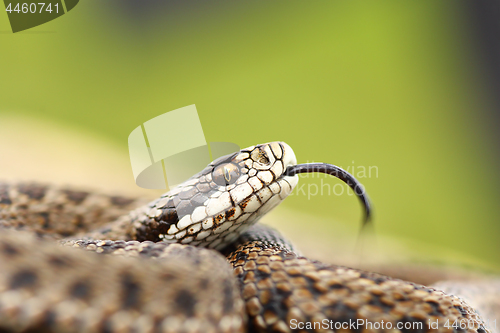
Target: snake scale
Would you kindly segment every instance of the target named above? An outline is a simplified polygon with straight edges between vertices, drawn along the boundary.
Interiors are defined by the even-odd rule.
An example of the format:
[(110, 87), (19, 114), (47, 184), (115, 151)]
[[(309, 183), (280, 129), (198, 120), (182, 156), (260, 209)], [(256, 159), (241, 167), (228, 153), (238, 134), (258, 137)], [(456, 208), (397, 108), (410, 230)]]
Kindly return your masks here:
[[(315, 261), (302, 256), (278, 231), (257, 223), (260, 217), (278, 205), (294, 189), (300, 172), (325, 172), (340, 178), (353, 188), (369, 214), (369, 203), (364, 191), (353, 177), (339, 168), (325, 164), (297, 165), (293, 150), (284, 142), (272, 142), (247, 148), (214, 161), (198, 174), (150, 203), (125, 198), (32, 183), (0, 184), (0, 332), (134, 332), (321, 332), (344, 331), (369, 332), (490, 332), (479, 315), (462, 299), (431, 288), (377, 274)], [(466, 323), (463, 327), (450, 325), (457, 321)]]

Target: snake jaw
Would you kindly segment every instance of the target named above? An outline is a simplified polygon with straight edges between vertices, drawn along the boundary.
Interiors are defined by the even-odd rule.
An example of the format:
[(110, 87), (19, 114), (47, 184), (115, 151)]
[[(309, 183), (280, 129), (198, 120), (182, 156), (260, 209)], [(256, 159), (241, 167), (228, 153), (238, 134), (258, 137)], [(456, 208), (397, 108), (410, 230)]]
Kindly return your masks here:
[(282, 193), (280, 195), (281, 200), (284, 200), (293, 190), (298, 183), (299, 179), (297, 175), (289, 175), (285, 173), (288, 168), (297, 164), (297, 160), (294, 152), (292, 148), (287, 144), (283, 142), (278, 142), (283, 151), (282, 159), (283, 169), (281, 172), (281, 176), (277, 179), (283, 181), (279, 183), (282, 189)]
[[(279, 142), (283, 150), (283, 155), (282, 157), (284, 168), (285, 171), (289, 166), (295, 165), (297, 164), (297, 160), (294, 152), (291, 147), (287, 144), (283, 142)], [(284, 170), (283, 173), (284, 175)]]

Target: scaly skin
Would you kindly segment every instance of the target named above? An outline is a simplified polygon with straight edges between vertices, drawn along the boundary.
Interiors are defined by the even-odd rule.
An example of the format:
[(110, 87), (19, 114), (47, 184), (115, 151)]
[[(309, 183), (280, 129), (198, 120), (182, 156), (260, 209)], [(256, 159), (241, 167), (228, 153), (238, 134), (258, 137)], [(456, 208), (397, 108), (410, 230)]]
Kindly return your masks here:
[[(283, 143), (272, 143), (247, 148), (238, 153), (215, 161), (204, 170), (162, 197), (125, 215), (120, 214), (136, 205), (136, 201), (44, 185), (22, 184), (0, 184), (0, 280), (0, 331), (109, 332), (244, 332), (321, 331), (326, 323), (353, 330), (352, 322), (362, 318), (374, 324), (383, 320), (385, 324), (379, 331), (392, 331), (400, 323), (422, 323), (406, 331), (425, 332), (429, 331), (444, 332), (453, 331), (444, 326), (462, 319), (467, 325), (467, 332), (489, 332), (472, 308), (456, 297), (422, 286), (344, 267), (327, 265), (304, 258), (276, 231), (254, 224), (288, 195), (296, 184), (298, 177), (284, 175), (287, 165), (297, 163), (290, 147)], [(218, 251), (199, 247), (213, 248), (224, 251), (236, 277), (232, 277), (231, 268)], [(64, 238), (62, 247), (51, 240)], [(229, 181), (223, 186), (219, 184), (222, 178)]]
[[(239, 245), (227, 256), (241, 285), (242, 291), (250, 321), (250, 327), (257, 332), (290, 332), (294, 328), (304, 332), (319, 331), (319, 328), (348, 328), (344, 331), (355, 331), (355, 328), (370, 328), (366, 322), (377, 323), (381, 325), (378, 331), (389, 332), (391, 328), (409, 332), (448, 332), (451, 325), (456, 321), (468, 329), (457, 331), (485, 333), (487, 329), (476, 311), (461, 299), (431, 288), (377, 274), (334, 265), (325, 264), (298, 256), (283, 244), (268, 240), (275, 231), (271, 230), (254, 232), (250, 230), (248, 234), (243, 235)], [(318, 329), (307, 330), (307, 322)], [(358, 320), (366, 321), (357, 326)], [(404, 330), (406, 324), (410, 329)]]

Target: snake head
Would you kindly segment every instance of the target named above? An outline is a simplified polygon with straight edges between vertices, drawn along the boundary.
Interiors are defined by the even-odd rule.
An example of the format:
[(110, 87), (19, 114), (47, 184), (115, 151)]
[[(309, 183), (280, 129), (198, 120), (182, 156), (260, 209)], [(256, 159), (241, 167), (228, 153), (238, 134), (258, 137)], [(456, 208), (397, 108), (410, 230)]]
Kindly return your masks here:
[(156, 241), (175, 242), (220, 250), (234, 241), (265, 214), (274, 208), (290, 194), (298, 182), (298, 173), (320, 172), (337, 177), (350, 186), (361, 201), (365, 209), (365, 225), (368, 223), (371, 211), (369, 199), (360, 183), (346, 171), (334, 165), (322, 163), (297, 164), (295, 155), (290, 146), (283, 142), (273, 142), (246, 148), (234, 153), (216, 159), (200, 172), (151, 203), (133, 214), (133, 227), (130, 236), (140, 241)]
[(175, 242), (218, 249), (222, 249), (237, 238), (261, 217), (275, 207), (289, 195), (298, 182), (298, 176), (284, 173), (291, 166), (296, 165), (296, 157), (290, 146), (283, 142), (273, 142), (249, 147), (232, 154), (221, 157), (213, 161), (203, 170), (150, 204), (145, 214), (139, 214), (135, 224), (136, 238), (140, 240)]

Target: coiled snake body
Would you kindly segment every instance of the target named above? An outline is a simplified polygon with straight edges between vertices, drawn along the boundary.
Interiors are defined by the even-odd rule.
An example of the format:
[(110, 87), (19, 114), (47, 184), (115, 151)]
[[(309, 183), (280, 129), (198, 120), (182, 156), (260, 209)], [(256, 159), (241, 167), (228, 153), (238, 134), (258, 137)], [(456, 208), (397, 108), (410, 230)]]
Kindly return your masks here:
[[(274, 142), (250, 147), (216, 160), (201, 172), (153, 202), (121, 215), (138, 203), (127, 199), (40, 185), (0, 183), (0, 332), (194, 332), (389, 331), (440, 332), (463, 331), (483, 333), (489, 331), (476, 312), (461, 299), (427, 287), (345, 267), (325, 264), (302, 257), (277, 231), (256, 223), (260, 217), (275, 207), (291, 192), (298, 181), (298, 173), (315, 171), (328, 172), (342, 179), (353, 188), (369, 212), (366, 195), (355, 179), (343, 170), (326, 165), (297, 165), (294, 153), (286, 143)], [(456, 320), (466, 322), (465, 326), (450, 327)]]

